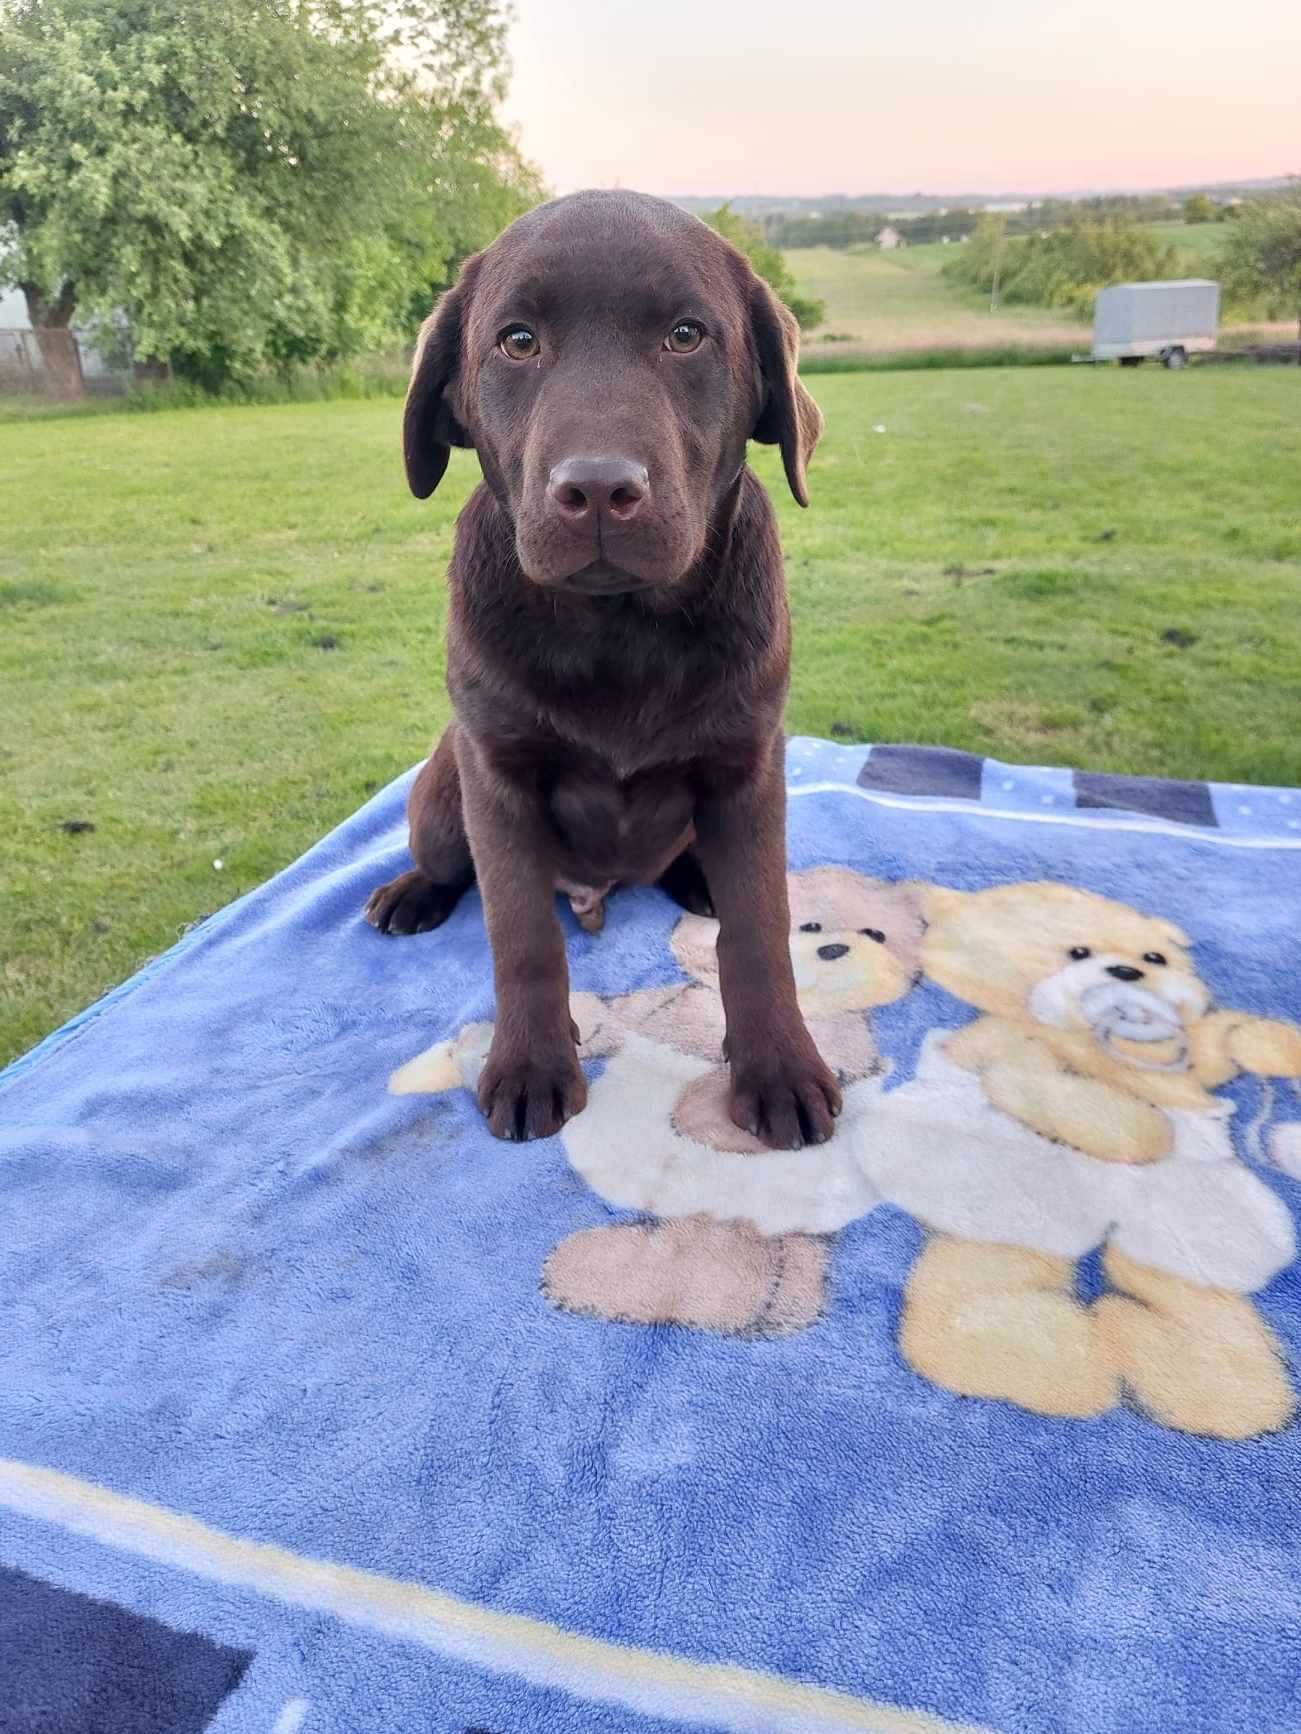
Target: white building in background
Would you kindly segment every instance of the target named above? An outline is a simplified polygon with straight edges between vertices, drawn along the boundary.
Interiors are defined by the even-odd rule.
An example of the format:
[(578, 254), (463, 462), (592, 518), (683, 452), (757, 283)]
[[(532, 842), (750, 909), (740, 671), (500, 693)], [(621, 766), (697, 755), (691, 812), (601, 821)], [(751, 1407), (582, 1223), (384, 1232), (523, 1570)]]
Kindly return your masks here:
[(881, 229), (876, 238), (878, 247), (882, 250), (894, 250), (905, 245), (904, 237), (892, 226), (887, 225)]

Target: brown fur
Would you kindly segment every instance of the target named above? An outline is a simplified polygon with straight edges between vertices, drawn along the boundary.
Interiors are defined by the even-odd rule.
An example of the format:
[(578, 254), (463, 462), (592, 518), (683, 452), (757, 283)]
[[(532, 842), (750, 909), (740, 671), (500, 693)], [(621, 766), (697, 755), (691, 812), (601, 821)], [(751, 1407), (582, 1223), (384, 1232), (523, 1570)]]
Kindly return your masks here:
[[(736, 1123), (778, 1148), (826, 1139), (840, 1096), (800, 1017), (788, 943), (781, 715), (789, 673), (789, 624), (780, 547), (771, 506), (744, 460), (748, 438), (779, 444), (792, 492), (806, 504), (805, 467), (822, 423), (795, 373), (796, 326), (742, 256), (699, 221), (660, 201), (619, 193), (587, 193), (556, 201), (519, 220), (485, 253), (470, 260), (423, 330), (404, 417), (405, 458), (412, 491), (424, 498), (443, 476), (451, 444), (474, 447), (485, 477), (460, 516), (451, 571), (448, 678), (457, 718), (414, 785), (409, 811), (415, 869), (374, 893), (366, 914), (384, 932), (416, 932), (438, 925), (477, 876), (493, 948), (498, 1017), (478, 1095), (495, 1134), (516, 1139), (550, 1135), (586, 1101), (569, 1014), (566, 956), (553, 896), (558, 885), (577, 895), (588, 916), (613, 883), (662, 881), (685, 906), (720, 917), (719, 961)], [(630, 504), (596, 490), (589, 511), (568, 509), (560, 479), (589, 472), (638, 478)], [(524, 325), (537, 337), (537, 353), (521, 360), (503, 351), (504, 334)], [(704, 338), (691, 354), (666, 347), (682, 320), (703, 326)]]

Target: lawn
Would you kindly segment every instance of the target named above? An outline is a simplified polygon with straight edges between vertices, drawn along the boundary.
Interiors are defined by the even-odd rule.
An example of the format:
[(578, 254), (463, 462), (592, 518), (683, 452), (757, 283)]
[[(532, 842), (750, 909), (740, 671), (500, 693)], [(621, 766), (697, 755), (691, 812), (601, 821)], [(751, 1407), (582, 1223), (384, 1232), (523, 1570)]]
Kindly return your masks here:
[[(404, 494), (397, 454), (398, 404), (375, 401), (42, 420), (0, 426), (7, 522), (0, 557), (0, 1058), (14, 1054), (175, 938), (185, 925), (271, 874), (422, 752), (447, 713), (442, 681), (443, 572), (454, 515), (476, 471), (460, 453), (443, 491), (423, 506)], [(805, 514), (778, 493), (775, 454), (758, 455), (782, 515), (797, 631), (790, 727), (881, 740), (931, 740), (1016, 759), (1180, 776), (1301, 784), (1301, 499), (1295, 483), (1301, 376), (1294, 371), (1060, 369), (819, 376), (810, 380), (829, 418)]]
[[(787, 250), (785, 258), (801, 288), (826, 301), (825, 323), (806, 340), (809, 356), (842, 355), (855, 350), (896, 355), (915, 350), (1002, 349), (1015, 348), (1086, 352), (1091, 342), (1091, 323), (1076, 321), (1068, 311), (1005, 305), (991, 313), (987, 298), (942, 276), (942, 268), (958, 245), (935, 243), (884, 252), (872, 247), (849, 251), (820, 247)], [(1213, 275), (1215, 259), (1227, 236), (1224, 225), (1153, 224), (1152, 232), (1163, 244), (1174, 244), (1187, 276)], [(1269, 324), (1260, 318), (1248, 326), (1225, 325), (1220, 337), (1227, 342), (1292, 338), (1295, 324)], [(1012, 237), (1009, 247), (1021, 245), (1021, 237)]]
[(801, 288), (826, 302), (826, 321), (805, 345), (811, 355), (854, 347), (888, 353), (919, 349), (1023, 346), (1086, 349), (1090, 331), (1063, 313), (1031, 308), (1003, 308), (991, 314), (986, 300), (941, 276), (940, 267), (954, 249), (937, 244), (888, 252), (870, 249), (852, 252), (821, 247), (790, 250), (784, 256)]
[(1214, 262), (1225, 245), (1230, 231), (1226, 225), (1218, 223), (1190, 224), (1179, 222), (1153, 224), (1150, 231), (1161, 243), (1173, 245), (1184, 261), (1190, 275), (1213, 274)]

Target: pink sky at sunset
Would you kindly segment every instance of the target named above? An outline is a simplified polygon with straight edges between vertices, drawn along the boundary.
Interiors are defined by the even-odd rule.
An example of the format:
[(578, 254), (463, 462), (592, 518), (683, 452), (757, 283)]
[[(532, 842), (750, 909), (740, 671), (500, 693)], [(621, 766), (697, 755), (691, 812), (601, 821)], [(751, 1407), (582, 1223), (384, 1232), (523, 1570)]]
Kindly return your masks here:
[(996, 191), (1136, 187), (1301, 172), (1301, 4), (1251, 0), (1227, 8), (1218, 0), (1097, 0), (1067, 7), (1036, 0), (993, 0), (985, 7), (944, 0), (922, 5), (867, 6), (842, 0), (695, 0), (517, 0), (513, 83), (505, 114), (520, 127), (522, 145), (555, 191), (615, 183), (660, 193)]

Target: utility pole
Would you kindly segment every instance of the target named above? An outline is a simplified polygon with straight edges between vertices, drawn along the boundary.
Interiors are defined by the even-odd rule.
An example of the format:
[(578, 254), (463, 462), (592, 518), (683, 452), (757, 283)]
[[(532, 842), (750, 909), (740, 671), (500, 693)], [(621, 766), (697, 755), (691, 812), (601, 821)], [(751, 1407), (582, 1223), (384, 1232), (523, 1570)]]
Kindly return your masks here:
[(996, 311), (998, 303), (998, 293), (1004, 244), (1006, 235), (1006, 223), (1004, 219), (999, 228), (995, 251), (991, 289), (990, 310), (991, 314)]

